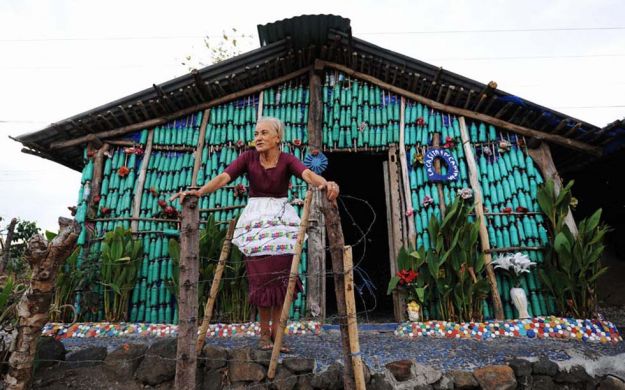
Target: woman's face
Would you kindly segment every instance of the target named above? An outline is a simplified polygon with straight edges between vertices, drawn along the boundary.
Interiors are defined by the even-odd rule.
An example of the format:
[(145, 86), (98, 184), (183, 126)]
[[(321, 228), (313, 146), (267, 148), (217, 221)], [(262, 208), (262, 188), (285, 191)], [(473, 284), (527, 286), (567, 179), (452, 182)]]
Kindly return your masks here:
[(265, 152), (278, 147), (280, 140), (278, 133), (268, 122), (261, 122), (257, 124), (254, 134), (255, 147), (258, 152)]

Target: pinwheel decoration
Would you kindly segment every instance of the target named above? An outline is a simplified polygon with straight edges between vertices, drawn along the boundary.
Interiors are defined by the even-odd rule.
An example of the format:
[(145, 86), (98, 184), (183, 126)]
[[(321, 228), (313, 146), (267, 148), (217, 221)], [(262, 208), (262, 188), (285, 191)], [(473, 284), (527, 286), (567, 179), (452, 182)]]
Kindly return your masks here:
[(328, 165), (328, 159), (324, 154), (316, 150), (311, 153), (306, 155), (304, 159), (304, 163), (306, 167), (310, 169), (317, 174), (320, 174), (325, 171)]

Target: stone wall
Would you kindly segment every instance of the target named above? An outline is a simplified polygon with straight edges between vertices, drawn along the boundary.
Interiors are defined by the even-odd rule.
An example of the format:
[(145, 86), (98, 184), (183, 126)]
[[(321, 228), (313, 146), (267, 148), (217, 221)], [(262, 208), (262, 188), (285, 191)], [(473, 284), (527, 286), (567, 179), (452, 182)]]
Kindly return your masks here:
[[(158, 340), (149, 347), (142, 344), (125, 344), (109, 353), (105, 347), (91, 347), (66, 353), (61, 343), (51, 338), (42, 338), (38, 357), (39, 361), (34, 383), (34, 389), (87, 389), (91, 390), (116, 388), (133, 389), (172, 389), (176, 363), (176, 339)], [(572, 366), (566, 371), (545, 357), (532, 362), (520, 359), (513, 360), (504, 365), (495, 365), (478, 368), (472, 371), (453, 371), (443, 372), (410, 360), (402, 360), (389, 363), (381, 370), (374, 372), (365, 367), (365, 377), (368, 389), (592, 389), (625, 389), (625, 380), (612, 375), (591, 377), (582, 366)], [(342, 389), (342, 364), (336, 363), (322, 370), (317, 367), (315, 360), (302, 357), (284, 357), (273, 382), (269, 382), (266, 377), (271, 351), (260, 351), (249, 347), (230, 349), (206, 345), (203, 349), (199, 362), (197, 381), (197, 389), (240, 389), (247, 388), (270, 389)]]

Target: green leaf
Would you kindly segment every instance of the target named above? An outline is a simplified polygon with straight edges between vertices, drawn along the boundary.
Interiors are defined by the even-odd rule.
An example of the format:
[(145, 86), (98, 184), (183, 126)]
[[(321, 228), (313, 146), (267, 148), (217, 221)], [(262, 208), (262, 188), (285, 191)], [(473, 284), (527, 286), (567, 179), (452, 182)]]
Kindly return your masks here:
[(392, 276), (389, 282), (389, 284), (387, 290), (387, 295), (390, 295), (397, 286), (398, 282), (399, 284), (400, 278), (397, 276)]

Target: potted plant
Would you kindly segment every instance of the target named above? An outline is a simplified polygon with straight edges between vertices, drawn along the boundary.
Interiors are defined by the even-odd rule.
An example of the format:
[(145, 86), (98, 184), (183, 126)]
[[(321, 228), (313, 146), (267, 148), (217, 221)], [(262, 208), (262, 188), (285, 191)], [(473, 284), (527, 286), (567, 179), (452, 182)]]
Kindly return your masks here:
[(520, 279), (523, 273), (530, 273), (530, 267), (536, 264), (529, 259), (527, 255), (519, 253), (518, 253), (501, 256), (492, 262), (495, 266), (497, 268), (503, 269), (509, 276), (513, 286), (510, 291), (510, 297), (518, 311), (520, 319), (529, 318), (528, 309), (527, 311), (528, 304), (527, 297), (524, 289), (520, 287)]

